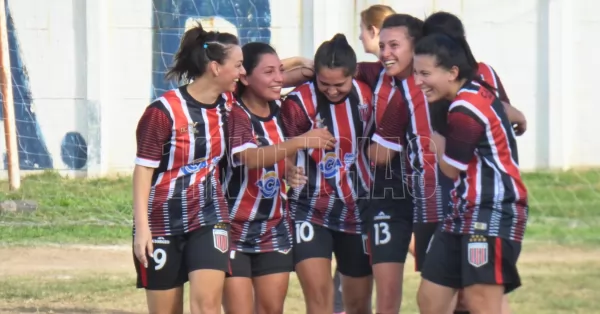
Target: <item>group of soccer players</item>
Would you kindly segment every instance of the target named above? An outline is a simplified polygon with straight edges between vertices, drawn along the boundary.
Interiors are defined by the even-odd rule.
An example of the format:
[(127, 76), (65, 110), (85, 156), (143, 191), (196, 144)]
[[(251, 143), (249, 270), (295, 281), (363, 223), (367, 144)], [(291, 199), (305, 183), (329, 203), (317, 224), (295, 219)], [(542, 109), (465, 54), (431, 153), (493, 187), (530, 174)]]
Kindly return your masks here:
[[(168, 78), (189, 82), (164, 94), (145, 109), (137, 128), (137, 153), (134, 174), (134, 256), (139, 288), (145, 288), (149, 313), (183, 313), (183, 285), (188, 281), (191, 313), (247, 313), (283, 313), (290, 273), (295, 272), (301, 284), (307, 313), (334, 313), (334, 286), (332, 278), (332, 254), (340, 277), (343, 307), (346, 313), (372, 313), (371, 299), (374, 282), (376, 291), (375, 313), (399, 313), (401, 304), (404, 264), (410, 247), (423, 278), (417, 295), (420, 313), (508, 313), (506, 294), (521, 285), (516, 266), (527, 221), (527, 192), (520, 175), (515, 135), (525, 131), (526, 119), (510, 104), (498, 77), (490, 66), (476, 61), (470, 50), (461, 20), (448, 12), (436, 12), (423, 21), (409, 15), (396, 13), (388, 6), (374, 5), (361, 13), (361, 40), (367, 52), (378, 55), (379, 62), (359, 62), (344, 35), (338, 34), (319, 46), (312, 61), (295, 58), (281, 60), (271, 45), (255, 42), (241, 46), (233, 34), (204, 31), (200, 25), (185, 32)], [(282, 99), (283, 87), (296, 87)]]

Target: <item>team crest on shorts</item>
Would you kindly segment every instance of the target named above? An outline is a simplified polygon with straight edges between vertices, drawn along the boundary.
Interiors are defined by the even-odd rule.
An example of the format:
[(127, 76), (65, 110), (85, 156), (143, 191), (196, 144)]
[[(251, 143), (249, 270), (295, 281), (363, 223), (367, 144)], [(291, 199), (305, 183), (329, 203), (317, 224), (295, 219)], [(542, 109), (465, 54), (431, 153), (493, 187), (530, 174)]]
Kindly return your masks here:
[(223, 253), (226, 253), (229, 249), (229, 241), (228, 234), (227, 230), (223, 229), (214, 229), (212, 230), (213, 234), (213, 243), (215, 248)]
[(468, 247), (467, 246), (468, 254), (468, 263), (475, 267), (480, 267), (486, 265), (488, 262), (488, 256), (489, 246), (487, 241), (485, 237), (480, 235), (472, 235), (469, 240)]

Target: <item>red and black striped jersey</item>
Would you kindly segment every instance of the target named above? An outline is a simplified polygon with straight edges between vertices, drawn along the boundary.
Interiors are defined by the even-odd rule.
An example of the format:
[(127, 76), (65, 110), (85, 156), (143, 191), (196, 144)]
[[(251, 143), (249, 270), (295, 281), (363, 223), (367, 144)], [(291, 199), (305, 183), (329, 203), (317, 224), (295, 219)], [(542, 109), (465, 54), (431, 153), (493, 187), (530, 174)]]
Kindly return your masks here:
[(426, 99), (420, 88), (415, 83), (414, 75), (397, 83), (398, 96), (390, 102), (373, 137), (374, 141), (387, 148), (400, 152), (406, 147), (410, 168), (407, 181), (410, 186), (415, 205), (414, 212), (414, 223), (427, 223), (438, 222), (443, 219), (447, 204), (442, 203), (442, 193), (449, 193), (448, 189), (442, 189), (437, 164), (435, 153), (431, 152), (429, 148), (430, 135), (432, 131), (430, 120), (429, 107)]
[(323, 94), (318, 91), (315, 82), (309, 82), (300, 86), (289, 94), (282, 105), (281, 117), (289, 137), (298, 136), (314, 128), (326, 126), (337, 140), (335, 148), (331, 150), (310, 149), (298, 151), (297, 158), (298, 165), (304, 167), (308, 178), (307, 184), (299, 189), (292, 189), (290, 200), (291, 210), (295, 221), (308, 221), (338, 231), (349, 233), (361, 233), (362, 213), (368, 199), (372, 177), (365, 153), (369, 139), (364, 137), (372, 125), (372, 92), (366, 84), (353, 80), (353, 88), (345, 99), (336, 104), (331, 103)]
[(180, 235), (194, 230), (203, 226), (229, 222), (229, 215), (219, 176), (219, 163), (225, 152), (225, 128), (227, 107), (233, 100), (232, 94), (223, 94), (214, 104), (202, 104), (195, 100), (187, 91), (187, 85), (167, 92), (148, 106), (139, 121), (136, 132), (137, 150), (135, 163), (141, 166), (154, 168), (148, 205), (148, 217), (150, 229), (153, 236), (163, 236)]
[(492, 92), (475, 82), (468, 82), (458, 93), (450, 107), (448, 115), (448, 132), (446, 138), (444, 161), (461, 171), (455, 183), (455, 188), (451, 193), (453, 207), (450, 214), (444, 220), (443, 229), (448, 232), (464, 234), (478, 234), (518, 241), (522, 241), (525, 231), (528, 214), (527, 191), (521, 177), (517, 159), (517, 146), (514, 134), (501, 102)]
[[(358, 69), (355, 78), (360, 81), (364, 82), (371, 87), (373, 94), (374, 125), (368, 134), (370, 138), (375, 131), (376, 127), (380, 125), (387, 107), (389, 103), (399, 101), (400, 94), (396, 86), (396, 80), (392, 77), (385, 74), (385, 69), (380, 62), (359, 62)], [(374, 177), (371, 195), (371, 199), (385, 199), (391, 201), (406, 199), (410, 199), (410, 193), (407, 188), (407, 174), (405, 170), (406, 155), (404, 151), (394, 157), (388, 164), (384, 165), (376, 166), (374, 170)], [(398, 210), (405, 210), (405, 208), (398, 208)]]
[(499, 77), (493, 68), (489, 65), (480, 61), (478, 64), (478, 74), (482, 80), (489, 84), (489, 85), (495, 89), (495, 94), (500, 100), (505, 102), (510, 103), (509, 99), (502, 83)]
[[(262, 168), (250, 169), (231, 157), (226, 173), (225, 188), (229, 203), (231, 223), (231, 236), (234, 249), (244, 252), (252, 253), (276, 251), (286, 252), (291, 248), (292, 242), (291, 219), (286, 201), (286, 188), (283, 178), (285, 170), (285, 159), (274, 165)], [(229, 116), (230, 155), (232, 156), (249, 148), (274, 145), (281, 143), (285, 140), (282, 123), (279, 117), (280, 109), (280, 101), (270, 103), (270, 116), (262, 117), (252, 114), (240, 99), (233, 107)]]

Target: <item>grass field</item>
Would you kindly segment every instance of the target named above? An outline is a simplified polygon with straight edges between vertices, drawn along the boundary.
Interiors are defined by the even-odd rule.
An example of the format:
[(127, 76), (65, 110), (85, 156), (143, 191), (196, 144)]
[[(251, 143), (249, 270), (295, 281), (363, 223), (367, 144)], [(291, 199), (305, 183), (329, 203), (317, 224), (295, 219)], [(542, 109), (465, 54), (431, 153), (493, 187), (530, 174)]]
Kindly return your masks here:
[[(72, 180), (64, 179), (48, 171), (40, 175), (24, 178), (20, 192), (8, 192), (7, 182), (0, 182), (0, 200), (34, 200), (39, 202), (39, 210), (29, 214), (0, 214), (0, 313), (143, 313), (145, 309), (144, 293), (133, 288), (134, 274), (128, 244), (131, 240), (131, 179)], [(525, 178), (530, 194), (530, 222), (520, 264), (524, 286), (511, 295), (514, 313), (600, 313), (600, 230), (600, 169), (582, 172), (546, 173), (526, 174)], [(414, 267), (409, 257), (407, 264), (407, 274), (403, 313), (417, 313), (415, 305), (415, 291), (420, 278), (410, 270)], [(286, 305), (286, 313), (303, 313), (303, 303), (299, 286), (293, 277)]]

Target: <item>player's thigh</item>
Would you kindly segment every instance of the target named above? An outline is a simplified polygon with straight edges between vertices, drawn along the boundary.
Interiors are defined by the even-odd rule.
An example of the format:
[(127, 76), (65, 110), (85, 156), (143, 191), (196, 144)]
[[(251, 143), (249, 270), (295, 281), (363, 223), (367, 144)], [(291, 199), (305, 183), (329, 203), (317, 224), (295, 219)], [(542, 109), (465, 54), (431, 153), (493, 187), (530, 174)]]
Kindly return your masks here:
[(332, 232), (327, 228), (308, 222), (298, 220), (295, 224), (295, 232), (293, 253), (294, 267), (305, 294), (308, 298), (307, 294), (318, 293), (317, 291), (329, 289), (331, 285), (331, 259), (333, 251), (333, 239)]
[(223, 298), (223, 306), (226, 313), (252, 313), (254, 303), (253, 294), (253, 288), (251, 276), (251, 256), (246, 253), (233, 250), (229, 252), (230, 264), (230, 273), (226, 274)]
[(180, 313), (183, 309), (183, 285), (187, 280), (187, 275), (183, 258), (183, 253), (181, 249), (181, 238), (178, 236), (171, 236), (167, 237), (153, 237), (153, 257), (146, 256), (149, 262), (147, 269), (133, 256), (135, 266), (137, 274), (137, 288), (146, 288), (146, 294), (149, 312), (154, 313)]
[(422, 278), (439, 285), (456, 289), (462, 288), (462, 258), (462, 236), (445, 232), (438, 229), (432, 239), (421, 273)]
[(331, 260), (333, 249), (333, 239), (332, 232), (328, 229), (322, 226), (317, 225), (310, 222), (302, 221), (296, 221), (295, 225), (294, 246), (292, 252), (294, 265), (296, 266), (306, 260), (315, 258), (319, 258)]
[(294, 261), (293, 250), (286, 250), (284, 251), (276, 251), (260, 253), (251, 254), (251, 272), (252, 278), (255, 278), (267, 275), (282, 273), (288, 274), (294, 270)]
[(229, 225), (220, 223), (213, 226), (205, 226), (188, 234), (184, 248), (184, 253), (190, 284), (190, 299), (192, 306), (199, 306), (204, 309), (212, 309), (213, 307), (221, 305), (225, 274), (230, 272), (229, 249)]
[[(508, 293), (520, 287), (521, 281), (517, 267), (517, 263), (521, 250), (521, 244), (517, 242), (496, 237), (490, 237), (479, 235), (465, 235), (462, 239), (463, 250), (462, 255), (462, 264), (463, 286), (468, 287), (474, 285), (482, 285), (501, 286), (504, 293)], [(466, 293), (465, 298), (469, 298)]]
[(167, 237), (157, 237), (153, 238), (153, 248), (152, 257), (147, 255), (148, 267), (146, 268), (133, 256), (135, 266), (137, 274), (137, 281), (136, 286), (148, 290), (168, 290), (174, 288), (181, 287), (187, 281), (187, 277), (183, 255), (181, 238), (178, 236), (171, 236)]
[(423, 267), (427, 254), (432, 242), (434, 235), (439, 227), (439, 223), (415, 223), (413, 226), (415, 246), (414, 250), (415, 266), (415, 271), (420, 271)]
[(369, 304), (372, 288), (372, 271), (367, 250), (367, 237), (363, 235), (338, 232), (334, 232), (334, 252), (336, 257), (338, 269), (341, 275), (342, 287), (342, 291), (345, 308), (348, 312), (353, 312), (353, 309), (363, 309)]
[(401, 217), (392, 217), (392, 219), (387, 219), (375, 216), (372, 220), (368, 222), (367, 230), (368, 242), (368, 252), (370, 256), (371, 265), (376, 265), (380, 263), (405, 263), (411, 238), (412, 228), (412, 221)]
[(283, 313), (284, 302), (287, 292), (289, 281), (289, 275), (293, 268), (293, 258), (291, 252), (283, 253), (274, 251), (274, 252), (261, 253), (253, 255), (253, 279), (256, 303), (256, 306), (258, 314), (272, 314)]

